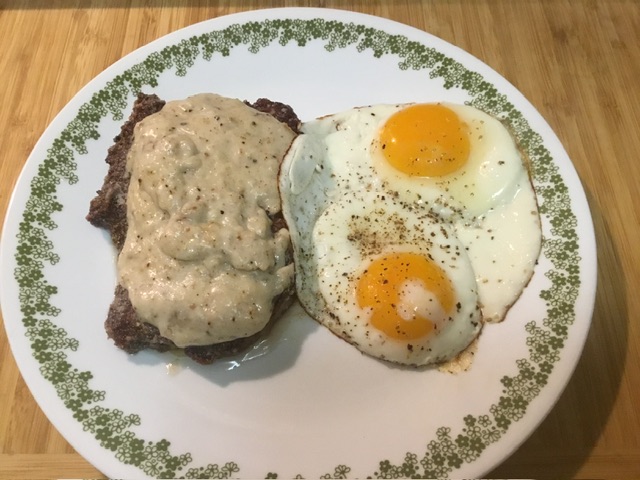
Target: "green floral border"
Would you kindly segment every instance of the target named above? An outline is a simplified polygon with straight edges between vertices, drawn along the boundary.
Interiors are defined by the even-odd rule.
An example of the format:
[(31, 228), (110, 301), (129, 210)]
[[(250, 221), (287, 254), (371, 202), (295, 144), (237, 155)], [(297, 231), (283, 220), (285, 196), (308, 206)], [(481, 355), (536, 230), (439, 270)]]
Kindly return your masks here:
[[(80, 344), (52, 320), (61, 313), (52, 300), (58, 289), (44, 277), (45, 265), (54, 265), (60, 260), (47, 233), (56, 228), (55, 214), (64, 208), (55, 195), (61, 182), (77, 183), (75, 155), (87, 153), (86, 141), (99, 138), (98, 123), (109, 115), (115, 120), (122, 120), (133, 96), (139, 90), (157, 86), (159, 75), (173, 69), (176, 75), (184, 76), (199, 56), (209, 61), (214, 55), (228, 56), (234, 48), (242, 46), (255, 53), (275, 42), (303, 46), (312, 41), (322, 41), (327, 52), (354, 45), (358, 52), (370, 52), (376, 58), (389, 55), (399, 57), (399, 69), (426, 70), (431, 78), (441, 79), (446, 89), (457, 88), (468, 92), (475, 106), (502, 119), (512, 128), (531, 161), (535, 188), (541, 204), (541, 213), (551, 222), (550, 236), (543, 241), (544, 254), (554, 267), (545, 273), (551, 285), (539, 295), (546, 302), (547, 314), (541, 324), (531, 321), (525, 325), (530, 357), (517, 360), (517, 375), (502, 377), (502, 393), (491, 406), (488, 414), (464, 416), (464, 426), (459, 432), (444, 426), (438, 429), (423, 454), (408, 452), (398, 464), (384, 458), (370, 476), (384, 478), (418, 477), (445, 478), (466, 462), (474, 462), (490, 444), (499, 441), (512, 424), (522, 418), (531, 402), (546, 384), (568, 336), (568, 327), (574, 322), (576, 301), (580, 287), (577, 224), (571, 205), (568, 189), (540, 135), (533, 131), (520, 112), (491, 84), (453, 59), (418, 42), (363, 25), (317, 18), (312, 20), (282, 19), (247, 22), (189, 38), (150, 54), (146, 59), (117, 76), (80, 107), (77, 115), (53, 142), (30, 184), (30, 194), (19, 226), (15, 276), (19, 289), (19, 302), (26, 333), (42, 376), (53, 385), (64, 404), (83, 428), (122, 463), (135, 466), (147, 475), (168, 478), (230, 478), (242, 471), (236, 462), (193, 467), (191, 453), (172, 453), (169, 440), (150, 441), (138, 437), (134, 430), (142, 421), (140, 416), (104, 406), (107, 394), (91, 387), (92, 373), (75, 368), (67, 354), (78, 349)], [(347, 478), (351, 471), (347, 465), (338, 465), (321, 478)], [(277, 472), (265, 472), (266, 478), (277, 478)]]

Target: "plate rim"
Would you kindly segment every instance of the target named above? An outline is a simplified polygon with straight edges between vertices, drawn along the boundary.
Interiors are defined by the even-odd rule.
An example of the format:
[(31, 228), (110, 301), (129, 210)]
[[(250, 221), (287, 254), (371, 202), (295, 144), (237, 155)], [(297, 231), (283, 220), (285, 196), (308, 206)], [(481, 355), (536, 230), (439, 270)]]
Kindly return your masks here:
[[(9, 255), (6, 245), (16, 243), (9, 239), (11, 227), (10, 220), (11, 215), (24, 214), (27, 188), (20, 191), (18, 187), (26, 184), (27, 180), (32, 179), (36, 168), (43, 161), (35, 157), (35, 153), (40, 151), (44, 145), (49, 145), (60, 132), (52, 128), (71, 112), (77, 112), (87, 94), (96, 90), (96, 84), (108, 79), (125, 64), (130, 63), (148, 51), (153, 51), (165, 42), (185, 36), (195, 29), (207, 27), (221, 22), (240, 23), (244, 20), (267, 15), (276, 18), (300, 18), (296, 15), (304, 12), (303, 17), (319, 17), (325, 19), (332, 16), (344, 17), (348, 20), (338, 20), (344, 23), (352, 19), (361, 19), (365, 25), (367, 20), (384, 25), (391, 25), (400, 30), (410, 29), (414, 35), (426, 36), (457, 50), (489, 70), (511, 87), (510, 95), (520, 95), (523, 101), (530, 105), (533, 112), (539, 116), (542, 123), (538, 127), (542, 126), (549, 129), (544, 136), (546, 144), (551, 141), (557, 143), (556, 147), (564, 152), (564, 148), (555, 134), (530, 102), (512, 85), (503, 77), (489, 66), (462, 49), (426, 32), (396, 21), (372, 15), (343, 10), (306, 7), (285, 7), (269, 9), (250, 10), (205, 20), (164, 35), (136, 49), (115, 62), (97, 75), (78, 91), (53, 119), (38, 140), (26, 161), (12, 191), (5, 217), (5, 222), (0, 243), (0, 264), (3, 274), (3, 286), (0, 299), (3, 311), (5, 328), (7, 332), (8, 341), (21, 373), (32, 393), (36, 396), (32, 386), (34, 379), (33, 374), (25, 375), (21, 372), (30, 370), (27, 365), (31, 351), (27, 355), (28, 360), (20, 359), (22, 355), (16, 353), (16, 331), (20, 330), (11, 321), (7, 322), (7, 296), (6, 279), (12, 280), (12, 275), (6, 273), (5, 262), (13, 264), (4, 257)], [(581, 194), (581, 198), (571, 198), (572, 207), (587, 208), (581, 229), (580, 244), (594, 254), (590, 257), (582, 257), (581, 261), (585, 263), (586, 269), (593, 272), (594, 279), (592, 283), (581, 285), (589, 287), (581, 290), (582, 296), (587, 297), (582, 307), (588, 319), (586, 327), (578, 331), (582, 334), (577, 340), (579, 351), (574, 354), (575, 360), (554, 400), (548, 405), (544, 414), (539, 416), (535, 425), (503, 458), (507, 458), (538, 426), (552, 409), (564, 390), (576, 367), (582, 352), (591, 321), (595, 300), (597, 266), (595, 237), (592, 220), (583, 188), (572, 163), (567, 155), (569, 162), (564, 168), (570, 170), (563, 173), (570, 176), (562, 179), (577, 182), (577, 192)], [(67, 438), (60, 426), (46, 411), (53, 407), (48, 406), (46, 410), (38, 401), (39, 405), (59, 431)], [(73, 445), (78, 451), (85, 450), (85, 445)], [(579, 333), (574, 330), (572, 340)], [(41, 376), (35, 378), (39, 381), (44, 380)], [(96, 450), (103, 451), (102, 447)], [(13, 333), (9, 331), (14, 327)], [(31, 176), (27, 176), (31, 170)], [(65, 406), (64, 411), (68, 411)]]

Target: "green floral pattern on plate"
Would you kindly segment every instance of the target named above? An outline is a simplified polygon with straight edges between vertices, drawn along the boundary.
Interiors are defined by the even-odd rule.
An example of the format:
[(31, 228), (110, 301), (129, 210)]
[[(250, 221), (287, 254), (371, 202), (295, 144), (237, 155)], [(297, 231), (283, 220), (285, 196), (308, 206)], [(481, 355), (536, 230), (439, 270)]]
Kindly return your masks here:
[[(502, 392), (485, 415), (463, 417), (464, 426), (459, 432), (442, 425), (427, 443), (427, 451), (419, 453), (409, 452), (397, 463), (384, 459), (373, 467), (369, 476), (383, 478), (427, 477), (444, 479), (466, 462), (474, 462), (488, 446), (500, 440), (512, 424), (524, 416), (530, 403), (544, 387), (559, 358), (575, 315), (575, 304), (580, 287), (577, 224), (571, 205), (568, 189), (541, 138), (502, 93), (479, 74), (468, 70), (462, 64), (419, 42), (363, 25), (317, 18), (312, 20), (284, 19), (247, 22), (187, 39), (151, 54), (143, 61), (117, 76), (80, 108), (77, 115), (53, 142), (30, 184), (30, 194), (19, 225), (15, 275), (19, 288), (19, 300), (23, 323), (42, 376), (54, 386), (59, 397), (82, 427), (122, 463), (135, 466), (147, 475), (168, 478), (228, 478), (242, 473), (242, 466), (232, 462), (195, 467), (190, 453), (173, 453), (166, 439), (152, 441), (139, 438), (131, 428), (142, 424), (141, 416), (106, 407), (107, 393), (91, 388), (92, 373), (74, 368), (66, 354), (79, 348), (79, 342), (54, 322), (60, 312), (52, 300), (58, 290), (44, 275), (45, 265), (54, 265), (60, 260), (47, 233), (57, 227), (52, 216), (64, 208), (55, 195), (61, 182), (77, 183), (75, 155), (87, 153), (86, 141), (99, 138), (98, 123), (107, 116), (120, 121), (135, 94), (142, 89), (157, 86), (160, 74), (171, 70), (183, 77), (199, 57), (209, 61), (214, 55), (229, 56), (234, 48), (243, 46), (254, 54), (272, 44), (303, 46), (313, 41), (322, 41), (327, 52), (353, 45), (360, 52), (370, 52), (377, 58), (387, 54), (398, 57), (398, 69), (426, 70), (431, 79), (441, 79), (446, 89), (457, 88), (469, 93), (473, 105), (501, 119), (512, 129), (531, 161), (533, 178), (542, 214), (551, 224), (550, 236), (543, 241), (543, 254), (554, 266), (545, 273), (551, 286), (539, 294), (547, 307), (547, 314), (541, 323), (529, 322), (526, 327), (529, 357), (516, 360), (517, 375), (502, 377)], [(321, 478), (347, 478), (352, 470), (348, 465), (338, 465)], [(277, 472), (265, 472), (265, 478), (278, 478)]]

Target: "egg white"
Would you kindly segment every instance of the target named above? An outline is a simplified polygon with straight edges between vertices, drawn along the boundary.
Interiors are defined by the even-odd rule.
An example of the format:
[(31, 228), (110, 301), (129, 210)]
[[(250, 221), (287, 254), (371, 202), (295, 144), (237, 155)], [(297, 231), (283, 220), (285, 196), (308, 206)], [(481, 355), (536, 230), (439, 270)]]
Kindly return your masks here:
[[(336, 202), (332, 202), (316, 222), (309, 238), (304, 238), (305, 249), (310, 249), (306, 264), (312, 271), (298, 274), (298, 291), (302, 293), (301, 301), (310, 314), (337, 335), (351, 343), (364, 353), (393, 362), (418, 366), (437, 363), (453, 358), (468, 346), (481, 330), (482, 321), (473, 269), (463, 246), (456, 238), (452, 228), (436, 221), (432, 216), (403, 207), (388, 197), (369, 193), (362, 195), (346, 195)], [(400, 340), (389, 337), (370, 325), (370, 309), (359, 307), (355, 295), (355, 285), (360, 275), (375, 258), (391, 253), (415, 253), (431, 259), (443, 270), (452, 284), (458, 309), (446, 313), (434, 297), (417, 282), (408, 281), (405, 287), (404, 305), (398, 305), (397, 311), (403, 316), (401, 309), (420, 311), (437, 324), (436, 331), (424, 337), (410, 340)]]
[(516, 183), (516, 192), (514, 198), (508, 203), (497, 206), (483, 216), (475, 226), (461, 221), (454, 222), (455, 233), (467, 250), (475, 273), (484, 321), (494, 323), (502, 321), (510, 308), (517, 300), (532, 277), (540, 251), (542, 239), (540, 221), (536, 197), (526, 172), (524, 170)]
[[(483, 318), (492, 322), (501, 321), (530, 279), (541, 247), (541, 234), (537, 203), (525, 162), (510, 132), (496, 119), (470, 106), (445, 104), (467, 124), (470, 132), (470, 158), (460, 171), (440, 178), (412, 177), (396, 170), (384, 160), (378, 135), (383, 124), (391, 115), (408, 105), (377, 105), (352, 109), (303, 124), (303, 134), (295, 140), (281, 167), (280, 185), (284, 214), (291, 233), (297, 272), (297, 288), (300, 301), (313, 317), (368, 354), (400, 363), (427, 364), (451, 358), (466, 347), (478, 333), (481, 322), (473, 311), (480, 305)], [(456, 286), (456, 294), (463, 300), (468, 318), (457, 323), (455, 336), (436, 336), (414, 351), (433, 353), (409, 355), (407, 347), (373, 333), (353, 298), (353, 273), (363, 269), (373, 254), (354, 241), (354, 219), (364, 219), (371, 235), (387, 239), (383, 243), (387, 250), (413, 251), (434, 257), (441, 254), (444, 243), (462, 254), (457, 262), (447, 264), (447, 274)], [(414, 233), (391, 232), (391, 215)]]
[[(377, 137), (378, 132), (391, 115), (407, 107), (407, 105), (377, 105), (352, 109), (306, 123), (303, 127), (304, 134), (314, 136), (317, 144), (314, 148), (326, 150), (316, 152), (337, 159), (331, 166), (337, 177), (344, 179), (351, 178), (346, 184), (350, 190), (362, 188), (363, 179), (374, 182), (370, 187), (390, 191), (401, 201), (426, 205), (444, 221), (463, 221), (472, 224), (487, 213), (498, 206), (510, 203), (518, 189), (518, 180), (525, 167), (523, 159), (512, 136), (500, 121), (469, 105), (442, 104), (454, 111), (468, 126), (470, 133), (470, 158), (461, 170), (442, 177), (413, 177), (395, 169), (384, 160), (380, 143)], [(305, 148), (309, 147), (311, 140), (305, 139)]]
[[(327, 121), (317, 121), (304, 127), (306, 134), (297, 138), (281, 166), (280, 185), (284, 215), (290, 230), (296, 267), (296, 287), (300, 302), (310, 315), (335, 333), (369, 355), (402, 364), (425, 365), (451, 359), (467, 347), (480, 331), (482, 324), (474, 273), (464, 248), (456, 238), (452, 225), (442, 225), (430, 210), (410, 203), (398, 202), (396, 197), (383, 189), (383, 183), (372, 169), (370, 162), (363, 162), (352, 135), (359, 132), (348, 127), (344, 131)], [(374, 257), (390, 251), (412, 252), (431, 257), (445, 271), (453, 286), (459, 308), (449, 321), (443, 323), (437, 334), (413, 341), (401, 341), (387, 337), (369, 324), (367, 311), (356, 304), (354, 283), (358, 275)], [(418, 288), (413, 294), (415, 305), (420, 303), (419, 297), (427, 294)], [(335, 135), (336, 131), (347, 135)]]
[[(444, 104), (458, 115), (468, 126), (470, 133), (470, 158), (462, 170), (440, 178), (412, 177), (395, 169), (384, 160), (377, 136), (384, 121), (408, 105), (378, 105), (352, 109), (309, 122), (302, 127), (305, 133), (299, 142), (309, 154), (309, 158), (296, 160), (291, 176), (295, 189), (304, 189), (313, 172), (305, 164), (331, 173), (322, 177), (332, 186), (323, 188), (335, 196), (346, 191), (357, 191), (364, 188), (393, 196), (399, 203), (428, 210), (442, 221), (454, 225), (457, 234), (467, 249), (475, 272), (484, 318), (493, 322), (502, 320), (509, 308), (517, 299), (531, 277), (541, 248), (541, 231), (536, 198), (530, 180), (526, 164), (513, 137), (500, 121), (473, 107), (466, 105)], [(327, 206), (318, 205), (315, 200), (309, 204), (322, 210)], [(339, 189), (335, 184), (335, 178), (341, 179)]]

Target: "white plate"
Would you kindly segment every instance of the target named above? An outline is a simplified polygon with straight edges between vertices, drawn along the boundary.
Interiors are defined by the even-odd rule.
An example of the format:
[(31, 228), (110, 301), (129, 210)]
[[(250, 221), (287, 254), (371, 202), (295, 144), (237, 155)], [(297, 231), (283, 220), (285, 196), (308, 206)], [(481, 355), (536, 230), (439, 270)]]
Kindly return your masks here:
[[(593, 228), (584, 193), (569, 158), (545, 121), (516, 89), (484, 64), (457, 48), (421, 31), (377, 17), (324, 9), (279, 9), (250, 12), (214, 19), (177, 31), (132, 53), (99, 75), (62, 110), (36, 145), (17, 184), (7, 216), (1, 251), (3, 316), (13, 352), (32, 393), (53, 424), (81, 454), (109, 477), (129, 478), (149, 476), (287, 477), (404, 477), (416, 474), (432, 477), (479, 477), (505, 459), (535, 428), (552, 407), (573, 372), (589, 328), (594, 299), (596, 272)], [(293, 308), (269, 339), (248, 354), (204, 368), (183, 358), (151, 352), (128, 356), (108, 341), (102, 327), (115, 285), (114, 253), (106, 234), (84, 221), (88, 205), (106, 173), (105, 152), (129, 111), (138, 88), (170, 100), (206, 90), (251, 101), (263, 96), (291, 104), (303, 120), (362, 104), (438, 100), (470, 103), (508, 122), (533, 161), (534, 184), (541, 203), (544, 234), (543, 254), (532, 281), (503, 324), (486, 327), (471, 371), (458, 375), (394, 368), (360, 354)]]

